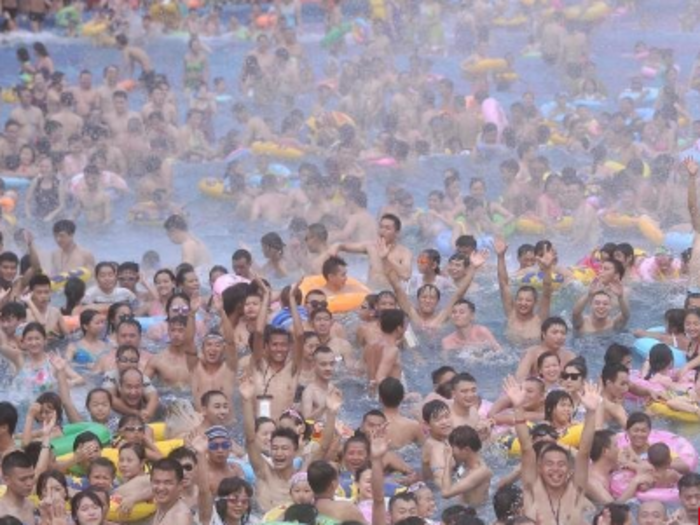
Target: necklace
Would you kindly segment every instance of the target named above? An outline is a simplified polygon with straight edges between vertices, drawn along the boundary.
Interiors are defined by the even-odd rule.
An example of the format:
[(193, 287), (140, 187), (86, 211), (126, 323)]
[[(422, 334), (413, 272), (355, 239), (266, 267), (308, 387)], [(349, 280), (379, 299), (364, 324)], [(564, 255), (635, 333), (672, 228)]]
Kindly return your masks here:
[(552, 503), (552, 498), (548, 490), (544, 489), (547, 495), (550, 507), (552, 514), (555, 519), (555, 521), (556, 525), (560, 525), (560, 514), (562, 499), (562, 497), (559, 498), (558, 504), (556, 512), (555, 513), (553, 502)]

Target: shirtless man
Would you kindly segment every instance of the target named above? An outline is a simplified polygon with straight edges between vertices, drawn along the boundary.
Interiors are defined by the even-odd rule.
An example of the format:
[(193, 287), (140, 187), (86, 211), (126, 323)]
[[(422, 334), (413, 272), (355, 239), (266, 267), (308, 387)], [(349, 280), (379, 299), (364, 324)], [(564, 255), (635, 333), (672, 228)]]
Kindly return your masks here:
[(585, 184), (580, 180), (575, 177), (568, 179), (563, 179), (565, 184), (564, 195), (565, 202), (572, 206), (571, 213), (573, 220), (570, 240), (573, 246), (598, 246), (601, 233), (600, 221), (598, 216), (598, 212), (587, 200), (585, 194)]
[(144, 50), (136, 46), (130, 45), (126, 35), (121, 34), (116, 36), (116, 40), (117, 48), (121, 50), (124, 61), (126, 65), (126, 76), (130, 79), (134, 78), (136, 67), (141, 67), (141, 76), (138, 78), (147, 85), (153, 80), (154, 72), (150, 58)]
[(328, 232), (325, 226), (320, 223), (314, 223), (308, 226), (305, 242), (309, 255), (306, 259), (304, 267), (305, 273), (309, 275), (317, 275), (322, 273), (322, 269), (324, 264), (329, 257), (330, 246), (328, 244)]
[(521, 381), (527, 377), (537, 375), (537, 361), (540, 355), (546, 352), (551, 352), (558, 356), (561, 363), (566, 363), (577, 357), (575, 353), (565, 347), (568, 328), (565, 321), (558, 317), (550, 317), (543, 322), (541, 328), (541, 343), (527, 349), (523, 355), (520, 362), (515, 375), (517, 379)]
[(700, 511), (700, 475), (696, 473), (692, 472), (684, 474), (678, 482), (678, 490), (681, 507), (671, 515), (669, 523), (676, 523), (680, 525), (690, 525), (698, 522)]
[(169, 238), (174, 244), (181, 245), (181, 262), (191, 264), (194, 268), (203, 267), (207, 267), (211, 262), (211, 257), (208, 249), (204, 242), (199, 239), (189, 232), (187, 223), (185, 219), (178, 215), (172, 215), (164, 222), (164, 227)]
[(154, 518), (154, 523), (166, 523), (170, 525), (194, 525), (193, 516), (187, 504), (181, 499), (184, 474), (181, 464), (173, 459), (160, 459), (153, 463), (150, 475), (153, 500), (157, 508)]
[(285, 223), (289, 217), (289, 205), (286, 193), (279, 188), (279, 182), (276, 176), (271, 174), (267, 174), (262, 177), (261, 186), (261, 194), (255, 198), (252, 204), (249, 220), (252, 222), (257, 221), (263, 221), (279, 225)]
[[(293, 405), (302, 357), (303, 345), (296, 345), (293, 353), (290, 357), (290, 334), (282, 328), (266, 328), (266, 316), (259, 314), (253, 344), (253, 353), (250, 360), (248, 372), (254, 385), (257, 398), (256, 414), (276, 419), (287, 409)], [(264, 291), (261, 312), (267, 312), (270, 302), (271, 292), (261, 281), (256, 280)]]
[(82, 70), (79, 76), (78, 84), (72, 91), (75, 101), (75, 110), (78, 116), (86, 120), (91, 114), (93, 110), (99, 107), (98, 93), (92, 88), (92, 73), (88, 70)]
[(373, 389), (387, 377), (393, 377), (399, 380), (403, 379), (403, 373), (400, 358), (399, 344), (402, 340), (407, 326), (407, 317), (402, 310), (395, 309), (382, 311), (380, 315), (380, 323), (381, 335), (366, 347), (364, 353), (364, 359), (366, 366), (370, 388)]
[(19, 106), (13, 109), (10, 113), (9, 118), (19, 124), (20, 128), (19, 132), (22, 139), (28, 141), (35, 141), (42, 136), (45, 122), (44, 116), (41, 110), (32, 104), (32, 92), (25, 86), (21, 86), (16, 89), (19, 100)]
[(32, 494), (35, 481), (35, 470), (32, 462), (25, 452), (17, 450), (5, 455), (2, 460), (2, 474), (3, 480), (7, 487), (5, 494), (0, 499), (0, 515), (7, 515), (15, 517), (23, 524), (35, 523), (36, 506), (28, 498)]
[(469, 347), (488, 348), (495, 351), (499, 351), (502, 349), (495, 337), (486, 326), (474, 324), (474, 318), (476, 311), (475, 305), (470, 301), (466, 299), (458, 299), (452, 308), (451, 319), (456, 331), (450, 334), (442, 339), (442, 347), (444, 351), (459, 350)]
[(366, 291), (365, 288), (348, 284), (347, 267), (346, 261), (339, 257), (335, 256), (330, 256), (324, 262), (322, 266), (322, 274), (326, 282), (325, 286), (321, 289), (326, 295), (330, 299), (336, 296), (348, 293), (362, 293)]
[(479, 412), (482, 404), (482, 400), (478, 394), (477, 381), (471, 374), (465, 372), (456, 375), (451, 381), (452, 387), (452, 391), (451, 416), (454, 427), (462, 425), (468, 425), (473, 428), (478, 430), (482, 426)]
[(104, 120), (110, 130), (114, 143), (124, 150), (123, 146), (127, 138), (128, 133), (129, 121), (135, 119), (140, 122), (140, 115), (134, 111), (130, 111), (128, 105), (128, 94), (124, 91), (118, 90), (113, 93), (113, 112), (104, 116)]
[(18, 156), (20, 150), (26, 141), (20, 133), (21, 125), (16, 121), (12, 119), (8, 119), (4, 126), (4, 131), (0, 139), (0, 164), (4, 169), (6, 166), (6, 159), (11, 156)]
[(205, 434), (208, 439), (206, 466), (208, 485), (208, 489), (212, 494), (216, 494), (219, 485), (223, 479), (231, 477), (245, 477), (241, 468), (237, 463), (229, 464), (228, 459), (231, 453), (233, 443), (229, 432), (224, 426), (216, 425), (205, 430)]
[(552, 250), (548, 250), (537, 260), (543, 273), (543, 292), (538, 304), (537, 290), (530, 286), (521, 286), (516, 293), (515, 299), (512, 297), (506, 265), (505, 256), (508, 247), (502, 240), (498, 239), (493, 244), (498, 258), (497, 269), (502, 304), (507, 320), (506, 337), (510, 342), (521, 344), (538, 340), (541, 332), (542, 321), (549, 316), (552, 293), (552, 280), (551, 271), (554, 263), (555, 255)]
[(453, 428), (449, 406), (443, 400), (435, 399), (426, 403), (422, 408), (422, 417), (424, 425), (428, 427), (428, 436), (423, 445), (421, 453), (422, 478), (427, 481), (431, 481), (441, 488), (445, 469), (450, 469), (452, 465), (446, 460), (449, 456), (446, 451), (452, 451), (447, 439)]
[(347, 220), (342, 230), (334, 233), (331, 237), (332, 242), (344, 242), (355, 243), (370, 242), (377, 238), (377, 227), (375, 219), (367, 210), (367, 195), (359, 189), (346, 196), (346, 214)]
[(616, 433), (608, 429), (595, 431), (590, 454), (591, 464), (586, 493), (588, 497), (594, 504), (601, 505), (615, 502), (624, 503), (633, 497), (642, 485), (653, 486), (654, 480), (650, 472), (638, 472), (620, 496), (616, 498), (612, 495), (610, 487), (612, 473), (619, 469), (619, 456), (620, 450), (617, 444)]
[[(630, 315), (629, 305), (624, 292), (624, 287), (620, 281), (607, 286), (607, 292), (595, 280), (589, 288), (588, 292), (578, 299), (572, 310), (572, 323), (575, 331), (581, 335), (604, 334), (622, 330), (628, 322)], [(612, 303), (610, 294), (615, 294), (620, 310), (614, 317), (610, 315)], [(590, 314), (584, 315), (585, 307), (590, 304)]]
[(368, 283), (371, 287), (380, 288), (384, 287), (388, 284), (385, 274), (386, 270), (381, 253), (389, 251), (385, 259), (391, 262), (399, 278), (404, 281), (410, 279), (412, 268), (412, 251), (397, 242), (401, 229), (401, 220), (393, 214), (385, 214), (380, 218), (378, 238), (376, 242), (352, 243), (341, 243), (332, 247), (330, 253), (336, 256), (339, 252), (362, 253), (367, 255), (369, 260)]
[(81, 268), (86, 268), (91, 271), (95, 265), (95, 258), (91, 252), (76, 244), (74, 239), (76, 230), (76, 226), (74, 222), (69, 220), (60, 220), (55, 223), (53, 227), (53, 233), (58, 249), (52, 252), (51, 257), (51, 275), (56, 275), (60, 273), (67, 272)]
[(60, 123), (63, 127), (63, 133), (65, 137), (70, 137), (74, 135), (80, 135), (83, 128), (83, 119), (76, 113), (75, 102), (75, 97), (73, 93), (69, 92), (62, 92), (60, 98), (60, 107), (58, 111), (50, 116), (50, 121), (54, 121)]
[(181, 316), (172, 317), (168, 319), (168, 337), (170, 342), (165, 350), (151, 358), (146, 365), (145, 374), (153, 380), (157, 375), (163, 384), (169, 387), (188, 388), (192, 385), (191, 370), (188, 365), (188, 360), (192, 353), (196, 355), (196, 349), (194, 343), (196, 310), (191, 309), (189, 317)]
[(74, 218), (77, 219), (83, 213), (86, 221), (89, 226), (106, 225), (110, 223), (112, 219), (111, 212), (111, 199), (102, 186), (100, 180), (100, 169), (94, 164), (89, 164), (84, 171), (84, 186), (78, 189), (76, 196), (78, 203), (74, 212)]
[(157, 85), (151, 90), (149, 100), (143, 107), (141, 113), (143, 120), (146, 122), (152, 113), (159, 112), (168, 126), (177, 126), (178, 120), (177, 109), (167, 101), (166, 93), (161, 84)]
[(344, 363), (346, 372), (357, 373), (357, 364), (352, 346), (346, 338), (333, 332), (333, 326), (336, 324), (333, 319), (333, 314), (326, 308), (315, 308), (309, 315), (312, 330), (317, 334), (320, 345), (329, 347), (333, 352), (336, 359)]
[(314, 364), (314, 378), (312, 382), (305, 387), (302, 395), (301, 406), (301, 411), (305, 418), (317, 421), (321, 421), (325, 420), (326, 405), (326, 400), (332, 391), (337, 388), (330, 382), (334, 379), (335, 371), (336, 357), (332, 349), (327, 346), (320, 346), (313, 352)]
[(414, 419), (403, 416), (400, 412), (400, 406), (404, 398), (405, 390), (401, 381), (393, 377), (387, 377), (378, 385), (378, 396), (385, 416), (388, 424), (387, 429), (387, 436), (392, 449), (400, 449), (412, 443), (421, 446), (425, 440), (425, 436), (422, 426)]
[(620, 427), (625, 428), (627, 423), (627, 413), (624, 406), (624, 399), (626, 395), (630, 390), (630, 384), (629, 369), (623, 365), (617, 364), (606, 364), (601, 372), (602, 394), (603, 400), (601, 408), (602, 413), (599, 416), (599, 421), (601, 425), (611, 421), (617, 423)]
[[(454, 427), (448, 438), (449, 448), (444, 448), (446, 469), (442, 471), (441, 496), (445, 498), (460, 496), (461, 502), (466, 505), (475, 506), (483, 505), (488, 497), (490, 483), (493, 473), (479, 453), (482, 447), (482, 441), (474, 428), (468, 425), (460, 425)], [(460, 471), (459, 480), (453, 483), (452, 479), (456, 471)]]
[(537, 518), (542, 525), (577, 525), (590, 504), (585, 496), (588, 481), (589, 465), (589, 457), (596, 425), (596, 414), (601, 402), (599, 388), (587, 383), (580, 398), (581, 405), (586, 409), (583, 431), (573, 470), (570, 465), (571, 460), (569, 452), (557, 444), (548, 445), (536, 456), (522, 406), (524, 402), (522, 387), (511, 375), (504, 382), (504, 390), (515, 409), (515, 426), (522, 450), (522, 460), (521, 477), (525, 499), (525, 514), (532, 519)]
[(98, 105), (103, 116), (113, 112), (113, 95), (118, 90), (119, 68), (115, 65), (107, 65), (103, 71), (103, 83), (97, 90)]
[(250, 147), (254, 142), (263, 141), (268, 141), (273, 140), (274, 136), (263, 119), (257, 116), (251, 116), (248, 110), (244, 104), (239, 102), (233, 105), (233, 114), (237, 123), (244, 127), (239, 137), (239, 142), (242, 147)]

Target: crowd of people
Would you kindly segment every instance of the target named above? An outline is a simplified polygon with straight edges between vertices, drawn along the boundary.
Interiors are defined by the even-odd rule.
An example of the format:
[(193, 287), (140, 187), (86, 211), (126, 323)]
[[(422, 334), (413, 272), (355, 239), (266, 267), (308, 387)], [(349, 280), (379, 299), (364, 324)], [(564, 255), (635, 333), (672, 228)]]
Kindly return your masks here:
[[(252, 521), (368, 525), (530, 525), (682, 525), (696, 523), (700, 501), (698, 451), (663, 417), (700, 423), (700, 211), (698, 207), (700, 61), (684, 72), (685, 52), (636, 42), (628, 57), (640, 70), (619, 93), (611, 93), (595, 60), (595, 38), (627, 23), (652, 28), (669, 22), (668, 13), (654, 21), (658, 1), (371, 0), (365, 4), (283, 0), (236, 10), (190, 3), (4, 1), (0, 25), (7, 31), (53, 31), (119, 50), (121, 63), (103, 62), (95, 72), (34, 38), (30, 51), (20, 39), (12, 43), (19, 65), (18, 86), (3, 90), (3, 131), (0, 137), (0, 486), (0, 525), (103, 525), (117, 523), (244, 525)], [(266, 230), (256, 250), (237, 237), (217, 247), (195, 228), (199, 212), (182, 207), (182, 164), (222, 167), (222, 173), (198, 181), (199, 201), (215, 200), (236, 223)], [(149, 248), (138, 262), (89, 247), (92, 234), (108, 231), (137, 245), (126, 223), (139, 223), (180, 248), (178, 261), (165, 261)], [(645, 286), (661, 292), (648, 317), (665, 321), (661, 330), (632, 326), (634, 296)], [(549, 103), (522, 86), (520, 78), (533, 70), (551, 79)], [(692, 40), (700, 3), (688, 0), (673, 23)], [(569, 346), (571, 335), (612, 342), (597, 356)], [(154, 59), (152, 46), (171, 41), (181, 74)], [(486, 291), (497, 287), (503, 314), (486, 319), (481, 309)], [(499, 38), (521, 33), (528, 41), (518, 56), (500, 52)], [(495, 370), (464, 365), (463, 354), (516, 365)], [(235, 88), (220, 55), (231, 52), (242, 59)], [(423, 160), (448, 157), (454, 167), (427, 174)], [(660, 299), (667, 290), (688, 289), (682, 308)], [(50, 252), (35, 239), (51, 233), (57, 247)], [(431, 187), (421, 210), (413, 187)], [(636, 338), (634, 350), (614, 339), (623, 332)], [(413, 376), (431, 377), (432, 390), (410, 381)], [(453, 76), (434, 73), (435, 63), (448, 63)], [(232, 253), (229, 265), (214, 265), (222, 250)], [(503, 384), (486, 400), (482, 384)], [(576, 265), (563, 263), (562, 252), (576, 252)], [(514, 456), (512, 472), (503, 470), (503, 455)], [(488, 166), (489, 178), (472, 174), (475, 166)], [(358, 414), (359, 396), (373, 408)]]

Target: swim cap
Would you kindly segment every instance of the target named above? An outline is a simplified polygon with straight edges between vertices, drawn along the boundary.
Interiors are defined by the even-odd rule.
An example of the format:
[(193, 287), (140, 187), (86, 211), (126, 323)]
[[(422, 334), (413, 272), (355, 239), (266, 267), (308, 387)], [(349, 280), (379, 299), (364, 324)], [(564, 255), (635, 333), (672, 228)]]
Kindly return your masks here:
[(216, 425), (209, 428), (205, 431), (205, 434), (209, 440), (221, 438), (226, 439), (230, 439), (230, 434), (228, 430), (223, 426), (219, 425)]
[(305, 483), (308, 481), (307, 472), (305, 471), (301, 471), (303, 472), (298, 472), (293, 475), (290, 480), (290, 488), (294, 488), (297, 484), (301, 483)]

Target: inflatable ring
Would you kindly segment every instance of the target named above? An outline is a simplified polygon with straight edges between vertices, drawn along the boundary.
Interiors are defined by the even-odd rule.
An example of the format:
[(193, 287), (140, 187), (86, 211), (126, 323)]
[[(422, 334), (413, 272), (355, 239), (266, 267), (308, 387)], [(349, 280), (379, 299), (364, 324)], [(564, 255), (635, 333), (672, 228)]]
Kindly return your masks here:
[(611, 228), (618, 229), (629, 229), (638, 227), (639, 223), (639, 218), (623, 214), (612, 212), (606, 213), (601, 217), (602, 222)]
[(252, 153), (256, 155), (262, 155), (289, 160), (299, 160), (304, 156), (304, 152), (296, 148), (288, 147), (272, 142), (256, 142), (252, 144), (251, 149)]
[(82, 26), (82, 35), (89, 37), (95, 37), (106, 33), (109, 27), (109, 23), (105, 21), (90, 21)]
[[(649, 353), (654, 346), (660, 343), (660, 341), (654, 338), (648, 337), (636, 338), (633, 347), (634, 351), (637, 356), (644, 360), (647, 360)], [(674, 367), (679, 368), (685, 365), (687, 361), (686, 353), (680, 349), (671, 345), (667, 345), (671, 349), (674, 360)], [(662, 327), (653, 327), (648, 329), (645, 331), (664, 333), (666, 328)]]
[(77, 278), (87, 283), (91, 277), (91, 271), (85, 267), (81, 267), (67, 272), (63, 272), (57, 275), (51, 277), (52, 287), (52, 292), (58, 292), (62, 290), (69, 279), (73, 278)]
[[(570, 426), (562, 437), (557, 440), (557, 443), (563, 446), (568, 447), (578, 448), (580, 442), (583, 429), (583, 423), (579, 423)], [(519, 439), (515, 438), (511, 443), (508, 451), (510, 456), (521, 456), (522, 452)]]
[[(360, 289), (361, 291), (328, 296), (328, 309), (333, 313), (346, 313), (358, 309), (371, 290), (359, 281), (353, 278), (347, 278), (347, 286)], [(302, 292), (303, 296), (307, 295), (310, 290), (325, 288), (326, 280), (322, 275), (311, 276), (305, 277), (299, 288)]]
[(336, 43), (343, 40), (346, 34), (352, 31), (352, 24), (347, 22), (331, 29), (324, 37), (321, 41), (321, 46), (325, 48), (330, 47)]
[(69, 332), (77, 332), (80, 328), (80, 315), (75, 315), (73, 316), (62, 316), (65, 325)]
[(27, 188), (31, 184), (31, 180), (26, 178), (10, 176), (8, 177), (3, 176), (2, 180), (5, 186), (5, 190), (12, 189), (16, 190), (21, 189)]
[(63, 436), (52, 439), (50, 442), (56, 456), (62, 456), (66, 454), (73, 454), (73, 445), (76, 437), (84, 432), (88, 431), (94, 433), (99, 439), (102, 445), (109, 444), (111, 437), (109, 430), (105, 426), (98, 423), (90, 422), (83, 422), (68, 424), (63, 426)]
[[(677, 487), (669, 488), (651, 488), (647, 490), (638, 490), (635, 494), (635, 498), (641, 502), (652, 501), (658, 501), (664, 503), (678, 503), (679, 499), (679, 495)], [(618, 497), (624, 492), (636, 474), (629, 470), (619, 470), (612, 473), (610, 480), (610, 488), (613, 496)]]
[[(173, 450), (182, 446), (185, 442), (181, 439), (170, 439), (172, 440), (157, 441), (155, 444), (156, 448), (166, 457)], [(115, 466), (118, 466), (118, 459), (119, 449), (110, 447), (102, 450), (101, 456), (106, 458), (113, 462)]]
[[(533, 271), (525, 274), (521, 277), (513, 280), (513, 282), (520, 286), (531, 286), (537, 289), (542, 289), (544, 277), (544, 273), (540, 271)], [(556, 290), (562, 286), (565, 280), (562, 274), (555, 272), (552, 276), (552, 287)]]
[(700, 415), (693, 413), (675, 410), (663, 403), (657, 402), (653, 402), (646, 408), (653, 414), (672, 420), (687, 423), (700, 423)]
[(497, 17), (493, 19), (493, 25), (497, 27), (510, 28), (514, 28), (523, 26), (527, 23), (528, 19), (525, 15), (516, 15), (511, 17)]
[[(661, 442), (669, 446), (673, 457), (678, 457), (689, 467), (691, 471), (695, 471), (698, 465), (698, 453), (690, 441), (683, 437), (668, 431), (660, 430), (652, 430), (649, 436), (648, 441), (650, 445)], [(629, 447), (629, 441), (626, 433), (622, 432), (616, 435), (617, 444), (620, 449)]]
[(490, 72), (499, 73), (503, 72), (509, 69), (509, 64), (505, 59), (499, 58), (493, 58), (489, 59), (483, 59), (476, 62), (463, 62), (461, 66), (462, 71), (467, 74), (472, 75), (488, 73)]
[(145, 332), (149, 330), (153, 326), (165, 321), (167, 317), (163, 316), (154, 316), (150, 317), (136, 317), (136, 321), (138, 321), (141, 326), (142, 331)]
[(656, 222), (648, 216), (643, 216), (638, 219), (638, 224), (639, 230), (645, 238), (646, 238), (656, 246), (661, 246), (664, 242), (664, 234)]
[(156, 422), (148, 424), (153, 432), (153, 437), (154, 441), (159, 442), (166, 441), (166, 432), (167, 430), (165, 422)]
[(198, 184), (198, 190), (204, 195), (211, 198), (221, 200), (234, 200), (234, 195), (225, 191), (225, 185), (222, 180), (211, 177), (208, 177), (201, 180)]
[(2, 89), (1, 97), (3, 102), (10, 104), (17, 104), (19, 101), (17, 94), (15, 90), (11, 88)]
[(671, 250), (675, 253), (681, 253), (692, 246), (694, 237), (693, 233), (669, 232), (664, 235), (663, 245)]
[(122, 500), (121, 496), (117, 494), (113, 494), (110, 498), (110, 507), (107, 514), (107, 520), (116, 523), (124, 523), (139, 522), (153, 516), (157, 510), (154, 503), (141, 502), (134, 505), (131, 511), (126, 514), (119, 513), (119, 508)]

